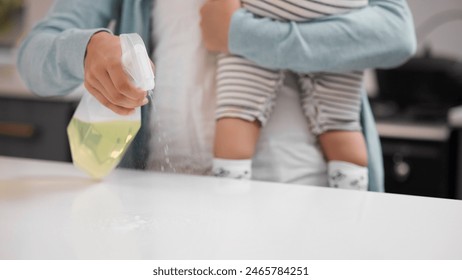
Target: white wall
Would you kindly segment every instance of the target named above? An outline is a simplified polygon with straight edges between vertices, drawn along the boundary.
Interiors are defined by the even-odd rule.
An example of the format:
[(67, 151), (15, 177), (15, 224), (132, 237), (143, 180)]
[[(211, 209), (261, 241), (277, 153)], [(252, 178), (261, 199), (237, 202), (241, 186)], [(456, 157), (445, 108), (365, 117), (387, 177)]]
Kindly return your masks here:
[[(37, 98), (35, 95), (31, 94), (24, 84), (21, 80), (14, 64), (16, 60), (15, 55), (15, 49), (6, 49), (0, 48), (0, 96), (12, 96), (16, 97), (21, 96)], [(42, 18), (46, 15), (54, 0), (25, 0), (26, 13), (23, 32), (20, 36), (25, 36), (28, 31)]]
[[(436, 54), (447, 56), (462, 60), (462, 0), (408, 0), (409, 5), (413, 13), (415, 25), (417, 28), (434, 15), (446, 11), (451, 11), (458, 14), (458, 20), (446, 23), (433, 31), (427, 38), (426, 42), (432, 47)], [(418, 43), (422, 46), (422, 40)]]
[(45, 16), (52, 4), (53, 4), (54, 0), (25, 0), (27, 8), (29, 9), (27, 10), (28, 16), (27, 15), (28, 22), (25, 24), (28, 26), (29, 30), (36, 22), (37, 21)]
[[(426, 37), (422, 38), (418, 38), (418, 55), (422, 54), (423, 46), (425, 45), (431, 48), (433, 55), (438, 56), (442, 56), (458, 60), (462, 60), (462, 0), (407, 0), (414, 17), (414, 22), (417, 29), (435, 15), (448, 11), (459, 14), (459, 20), (449, 22), (435, 29)], [(374, 73), (368, 70), (366, 77), (366, 88), (370, 96), (376, 95), (377, 89)]]
[[(4, 48), (0, 48), (0, 96), (25, 96), (29, 97), (33, 96), (21, 80), (16, 70), (15, 64), (15, 49)], [(28, 31), (35, 25), (37, 21), (44, 17), (54, 0), (25, 0), (25, 20), (21, 36), (25, 36)]]

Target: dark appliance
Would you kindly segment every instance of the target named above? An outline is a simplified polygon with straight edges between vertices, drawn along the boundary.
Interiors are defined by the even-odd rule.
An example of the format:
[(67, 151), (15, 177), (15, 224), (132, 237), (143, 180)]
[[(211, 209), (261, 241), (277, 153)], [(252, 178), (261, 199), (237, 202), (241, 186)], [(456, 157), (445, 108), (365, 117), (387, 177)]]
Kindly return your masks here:
[[(398, 68), (387, 70), (376, 70), (379, 91), (378, 96), (371, 101), (381, 137), (385, 171), (385, 182), (386, 192), (446, 198), (455, 198), (458, 144), (457, 135), (451, 128), (447, 119), (448, 109), (462, 104), (462, 63), (447, 58), (433, 57), (427, 54), (422, 57), (415, 57)], [(380, 133), (380, 125), (384, 123), (399, 126), (410, 129), (399, 131), (394, 135)], [(447, 130), (447, 133), (432, 137), (425, 133), (416, 133), (420, 131)], [(405, 130), (407, 135), (400, 135)]]

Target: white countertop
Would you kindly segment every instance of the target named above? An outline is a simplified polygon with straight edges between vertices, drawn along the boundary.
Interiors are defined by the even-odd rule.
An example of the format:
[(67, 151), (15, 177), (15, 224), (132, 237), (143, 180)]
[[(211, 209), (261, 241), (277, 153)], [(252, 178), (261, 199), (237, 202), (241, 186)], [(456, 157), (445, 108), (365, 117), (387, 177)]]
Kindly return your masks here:
[(117, 170), (102, 182), (93, 182), (70, 164), (44, 161), (0, 157), (0, 259), (298, 259), (462, 259), (462, 201), (354, 191), (261, 182), (246, 182), (216, 178), (124, 170)]

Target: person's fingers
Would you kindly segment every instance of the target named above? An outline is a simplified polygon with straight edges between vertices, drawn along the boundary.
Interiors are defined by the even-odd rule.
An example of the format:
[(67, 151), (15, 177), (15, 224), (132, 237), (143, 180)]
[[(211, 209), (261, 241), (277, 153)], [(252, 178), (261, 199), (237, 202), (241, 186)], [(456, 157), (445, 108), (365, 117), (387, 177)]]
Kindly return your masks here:
[(122, 94), (126, 98), (133, 100), (137, 105), (137, 106), (141, 106), (145, 104), (146, 91), (136, 87), (135, 86), (128, 75), (123, 69), (122, 64), (116, 61), (107, 67), (107, 72), (109, 77), (118, 93)]
[(117, 113), (124, 114), (131, 112), (135, 108), (144, 105), (148, 103), (147, 94), (144, 90), (135, 87), (130, 78), (125, 72), (122, 65), (121, 56), (120, 37), (104, 32), (100, 32), (93, 35), (87, 46), (87, 51), (84, 65), (85, 83), (88, 90), (92, 94), (104, 105)]
[[(140, 92), (142, 97), (146, 95), (146, 93), (140, 89), (134, 88), (136, 87), (126, 89), (130, 94), (123, 94), (120, 90), (116, 88), (113, 81), (109, 75), (105, 68), (98, 69), (92, 68), (94, 69), (90, 68), (86, 73), (85, 80), (101, 94), (113, 104), (117, 106), (126, 108), (131, 109), (141, 106), (147, 103), (147, 100), (143, 97), (136, 99), (135, 95), (131, 94), (134, 93)], [(126, 75), (124, 72), (122, 75)]]
[[(123, 107), (131, 109), (137, 106), (131, 105), (124, 100), (124, 98), (117, 97), (117, 95), (121, 95), (115, 89), (111, 81), (106, 72), (104, 65), (94, 63), (90, 64), (90, 62), (85, 68), (85, 85), (92, 95), (94, 93), (89, 89), (92, 89), (98, 92), (93, 95), (100, 94), (109, 102), (117, 106)], [(103, 105), (107, 106), (107, 101)]]
[(105, 92), (105, 90), (101, 83), (95, 78), (91, 75), (90, 74), (86, 74), (85, 77), (84, 85), (87, 90), (91, 93), (93, 94), (92, 90), (93, 91), (97, 91), (101, 94)]
[[(135, 109), (131, 108), (127, 108), (116, 105), (109, 100), (98, 88), (100, 88), (103, 86), (99, 85), (94, 85), (90, 82), (89, 81), (85, 81), (84, 85), (87, 90), (104, 106), (108, 108), (114, 112), (121, 115), (128, 115), (133, 113)], [(97, 80), (92, 81), (96, 84), (98, 84)]]
[(105, 93), (104, 95), (114, 104), (123, 107), (132, 109), (141, 106), (143, 102), (143, 99), (139, 100), (135, 99), (132, 95), (125, 95), (118, 91), (115, 87), (108, 73), (104, 72), (99, 79), (99, 81), (104, 88)]

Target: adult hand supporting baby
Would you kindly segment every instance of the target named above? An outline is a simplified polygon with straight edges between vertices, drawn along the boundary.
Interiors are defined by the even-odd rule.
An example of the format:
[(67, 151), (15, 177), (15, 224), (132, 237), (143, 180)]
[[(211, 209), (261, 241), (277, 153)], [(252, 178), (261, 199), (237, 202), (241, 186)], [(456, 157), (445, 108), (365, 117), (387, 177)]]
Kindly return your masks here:
[(210, 51), (228, 53), (228, 35), (232, 16), (236, 10), (238, 10), (241, 6), (240, 0), (209, 0), (201, 7), (201, 21), (200, 25), (202, 30), (203, 41), (206, 48)]
[(92, 36), (87, 46), (84, 64), (84, 84), (87, 90), (100, 102), (105, 106), (118, 114), (125, 115), (132, 113), (136, 107), (144, 105), (148, 102), (145, 91), (136, 87), (131, 81), (128, 75), (124, 72), (121, 57), (121, 46), (119, 37), (106, 32), (99, 32)]

